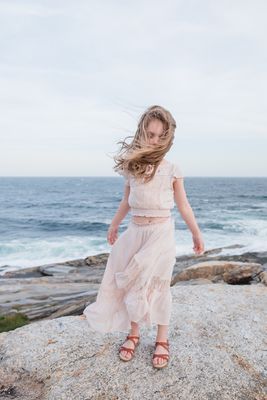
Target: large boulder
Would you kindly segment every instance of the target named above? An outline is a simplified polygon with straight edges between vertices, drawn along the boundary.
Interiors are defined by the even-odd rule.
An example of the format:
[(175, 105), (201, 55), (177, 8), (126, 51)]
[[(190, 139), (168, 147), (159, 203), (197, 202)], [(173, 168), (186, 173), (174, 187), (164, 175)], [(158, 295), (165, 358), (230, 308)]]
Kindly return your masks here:
[(156, 325), (152, 329), (142, 326), (141, 331), (141, 340), (133, 360), (125, 363), (118, 358), (118, 348), (125, 338), (126, 332), (107, 333), (103, 335), (90, 329), (88, 323), (79, 316), (71, 316), (35, 322), (15, 330), (0, 334), (0, 399), (18, 398), (22, 400), (87, 400), (91, 399), (100, 400), (178, 399), (185, 400), (267, 400), (267, 352), (266, 341), (267, 297), (266, 288), (263, 284), (236, 286), (217, 283), (211, 284), (176, 286), (171, 288), (173, 299), (173, 310), (169, 330), (170, 352), (170, 361), (168, 367), (161, 370), (155, 370), (151, 364), (156, 331)]
[(190, 280), (201, 279), (208, 279), (214, 282), (223, 281), (230, 284), (239, 284), (248, 283), (254, 279), (258, 281), (260, 280), (260, 274), (263, 270), (262, 265), (258, 263), (246, 262), (224, 261), (214, 260), (197, 263), (186, 268), (182, 271), (173, 276), (172, 285), (176, 284), (177, 282)]

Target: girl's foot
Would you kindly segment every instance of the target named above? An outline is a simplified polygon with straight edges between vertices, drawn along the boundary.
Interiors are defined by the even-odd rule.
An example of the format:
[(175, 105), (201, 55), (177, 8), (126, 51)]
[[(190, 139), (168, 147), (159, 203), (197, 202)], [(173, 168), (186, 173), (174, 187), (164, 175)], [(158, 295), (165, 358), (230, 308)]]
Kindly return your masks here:
[(82, 313), (79, 317), (81, 318), (79, 319), (86, 319), (86, 316), (83, 314)]
[(135, 348), (139, 342), (139, 333), (137, 334), (133, 334), (131, 333), (127, 336), (126, 340), (127, 339), (120, 348), (119, 352), (120, 356), (120, 358), (126, 361), (130, 360), (133, 356)]
[(166, 366), (167, 366), (169, 359), (169, 343), (168, 339), (164, 340), (157, 340), (155, 346), (155, 351), (153, 355), (153, 366), (156, 368), (162, 368)]

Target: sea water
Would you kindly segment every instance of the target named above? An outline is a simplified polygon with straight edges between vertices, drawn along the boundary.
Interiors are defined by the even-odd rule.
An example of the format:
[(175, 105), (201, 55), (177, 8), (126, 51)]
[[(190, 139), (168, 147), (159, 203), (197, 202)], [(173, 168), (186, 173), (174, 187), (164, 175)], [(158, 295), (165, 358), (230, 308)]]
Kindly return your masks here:
[[(0, 177), (0, 274), (10, 270), (56, 262), (62, 262), (110, 251), (111, 247), (107, 241), (107, 231), (122, 197), (124, 184), (122, 177)], [(206, 250), (214, 248), (239, 244), (245, 247), (225, 250), (222, 254), (238, 254), (248, 251), (267, 251), (267, 178), (209, 177), (185, 177), (184, 182), (187, 195), (202, 233)], [(171, 211), (175, 219), (177, 256), (194, 254), (191, 233), (176, 207)], [(130, 212), (119, 227), (119, 234), (127, 227), (130, 217)]]

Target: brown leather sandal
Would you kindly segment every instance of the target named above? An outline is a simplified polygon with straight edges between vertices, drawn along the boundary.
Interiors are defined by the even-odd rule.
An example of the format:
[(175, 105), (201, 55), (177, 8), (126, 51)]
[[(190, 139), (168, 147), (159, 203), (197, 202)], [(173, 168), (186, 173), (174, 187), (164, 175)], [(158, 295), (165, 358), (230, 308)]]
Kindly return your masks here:
[[(153, 356), (152, 361), (153, 367), (154, 367), (159, 369), (167, 366), (168, 364), (169, 358), (169, 354), (158, 354), (154, 353)], [(169, 342), (168, 340), (165, 342), (157, 342), (156, 340), (155, 347), (156, 349), (157, 345), (161, 345), (163, 347), (169, 352)], [(156, 358), (157, 357), (161, 358), (167, 361), (165, 363), (157, 364), (159, 363), (155, 364), (153, 361), (155, 357)]]
[[(124, 342), (128, 340), (131, 340), (134, 344), (135, 347), (133, 348), (134, 349), (123, 346), (120, 346), (119, 353), (119, 357), (124, 361), (129, 361), (133, 358), (135, 349), (139, 343), (140, 336), (134, 336), (128, 335), (125, 340)], [(125, 358), (121, 353), (121, 351), (125, 351), (124, 350), (130, 353), (131, 355), (131, 357), (129, 358)], [(138, 339), (137, 343), (133, 340), (135, 339)]]

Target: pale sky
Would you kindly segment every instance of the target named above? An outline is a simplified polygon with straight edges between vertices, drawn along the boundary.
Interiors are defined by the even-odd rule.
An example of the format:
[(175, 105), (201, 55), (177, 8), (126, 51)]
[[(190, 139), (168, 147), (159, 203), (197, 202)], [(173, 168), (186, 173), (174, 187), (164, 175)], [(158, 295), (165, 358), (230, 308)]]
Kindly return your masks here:
[(150, 105), (159, 104), (170, 110), (177, 122), (176, 139), (166, 158), (179, 164), (185, 176), (267, 176), (267, 61), (266, 26), (267, 2), (258, 0), (146, 1), (137, 0), (131, 2), (106, 0), (97, 2), (88, 0), (0, 1), (0, 176), (114, 176), (112, 156), (118, 148), (115, 142), (135, 133), (137, 122), (142, 112)]

